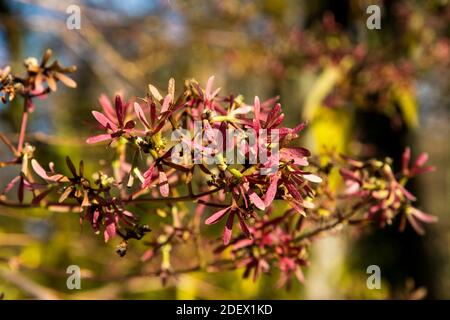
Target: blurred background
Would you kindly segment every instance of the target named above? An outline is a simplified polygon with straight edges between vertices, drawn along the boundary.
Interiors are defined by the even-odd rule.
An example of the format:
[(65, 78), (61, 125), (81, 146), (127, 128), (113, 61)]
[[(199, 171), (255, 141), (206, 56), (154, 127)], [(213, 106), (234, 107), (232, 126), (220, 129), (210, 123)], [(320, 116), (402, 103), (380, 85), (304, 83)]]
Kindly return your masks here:
[[(9, 65), (15, 70), (21, 70), (24, 58), (31, 56), (41, 57), (46, 48), (52, 48), (55, 56), (65, 65), (77, 65), (78, 71), (74, 75), (79, 87), (75, 90), (62, 87), (48, 99), (39, 101), (31, 119), (28, 140), (38, 147), (37, 157), (42, 164), (53, 160), (60, 168), (68, 153), (75, 162), (83, 158), (91, 168), (110, 160), (102, 147), (87, 146), (83, 140), (96, 130), (91, 120), (90, 110), (98, 108), (97, 98), (103, 93), (110, 96), (119, 91), (127, 97), (144, 97), (149, 83), (164, 89), (170, 77), (175, 77), (179, 92), (185, 79), (195, 78), (204, 86), (209, 76), (214, 75), (222, 93), (243, 94), (249, 103), (256, 94), (264, 99), (279, 95), (289, 126), (305, 120), (310, 124), (301, 142), (316, 152), (331, 149), (364, 158), (390, 156), (398, 165), (404, 146), (411, 146), (415, 156), (421, 151), (428, 152), (436, 171), (413, 181), (412, 189), (419, 199), (418, 207), (439, 217), (439, 223), (427, 227), (427, 235), (420, 237), (409, 229), (399, 234), (397, 226), (360, 233), (353, 230), (317, 241), (311, 249), (311, 266), (305, 269), (306, 281), (304, 285), (295, 284), (290, 291), (275, 289), (276, 275), (264, 277), (256, 283), (241, 279), (242, 271), (214, 273), (195, 272), (181, 275), (163, 287), (159, 278), (141, 274), (149, 268), (138, 259), (146, 249), (143, 243), (132, 242), (125, 258), (116, 256), (113, 242), (106, 244), (89, 230), (80, 230), (77, 214), (49, 212), (41, 209), (20, 210), (0, 207), (0, 294), (6, 299), (41, 298), (94, 299), (126, 298), (137, 299), (237, 299), (254, 298), (277, 299), (381, 299), (450, 298), (450, 32), (450, 5), (448, 0), (347, 0), (333, 1), (263, 0), (259, 1), (229, 0), (188, 1), (176, 0), (0, 1), (0, 68)], [(0, 104), (0, 130), (14, 139), (20, 125), (21, 107), (17, 101), (7, 105)], [(82, 290), (68, 290), (66, 286), (66, 267), (73, 264), (82, 267)], [(368, 290), (366, 268), (374, 264), (381, 267), (382, 290)], [(66, 25), (67, 8), (74, 4), (81, 8), (81, 29), (69, 30)], [(381, 9), (381, 29), (368, 30), (366, 7), (377, 4)], [(9, 167), (0, 170), (1, 190), (16, 175), (19, 168)], [(0, 161), (9, 158), (6, 147), (0, 144)], [(148, 220), (154, 230), (159, 221)]]

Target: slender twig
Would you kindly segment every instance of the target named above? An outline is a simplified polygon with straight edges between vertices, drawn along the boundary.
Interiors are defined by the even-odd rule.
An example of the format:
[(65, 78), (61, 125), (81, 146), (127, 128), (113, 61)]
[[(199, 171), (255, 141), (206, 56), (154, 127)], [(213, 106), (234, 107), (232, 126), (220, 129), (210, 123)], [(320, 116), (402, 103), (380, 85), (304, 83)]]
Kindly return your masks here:
[(124, 200), (125, 203), (132, 203), (153, 202), (169, 202), (184, 201), (188, 201), (195, 200), (202, 197), (219, 191), (223, 189), (222, 187), (218, 187), (198, 194), (182, 196), (178, 197), (155, 198), (138, 198), (134, 199)]
[(9, 139), (2, 133), (0, 133), (0, 139), (10, 150), (14, 155), (16, 155), (18, 154), (17, 150), (13, 145)]
[(56, 292), (39, 284), (28, 278), (16, 271), (12, 271), (5, 268), (0, 268), (0, 278), (2, 278), (6, 281), (11, 283), (15, 285), (31, 296), (31, 297), (43, 300), (58, 300), (59, 298)]
[(294, 239), (294, 242), (300, 242), (304, 240), (312, 238), (326, 231), (332, 230), (349, 219), (350, 218), (357, 213), (357, 210), (351, 210), (350, 212), (345, 215), (341, 216), (340, 216), (333, 222), (322, 226), (302, 234)]
[[(156, 198), (149, 198), (127, 199), (123, 199), (122, 201), (129, 204), (132, 203), (140, 203), (163, 202), (173, 202), (188, 201), (192, 201), (207, 195), (214, 193), (223, 189), (224, 188), (215, 188), (199, 194), (183, 196), (178, 197)], [(70, 204), (54, 202), (49, 202), (44, 205), (37, 203), (21, 203), (9, 201), (4, 199), (0, 198), (0, 206), (15, 208), (23, 208), (40, 207), (44, 207), (49, 209), (56, 208), (68, 208), (69, 210), (77, 208), (81, 205), (77, 204)]]
[(29, 112), (28, 109), (28, 99), (30, 98), (25, 98), (24, 100), (24, 104), (20, 130), (19, 139), (17, 150), (18, 153), (20, 154), (22, 151), (25, 138), (26, 130), (28, 119)]

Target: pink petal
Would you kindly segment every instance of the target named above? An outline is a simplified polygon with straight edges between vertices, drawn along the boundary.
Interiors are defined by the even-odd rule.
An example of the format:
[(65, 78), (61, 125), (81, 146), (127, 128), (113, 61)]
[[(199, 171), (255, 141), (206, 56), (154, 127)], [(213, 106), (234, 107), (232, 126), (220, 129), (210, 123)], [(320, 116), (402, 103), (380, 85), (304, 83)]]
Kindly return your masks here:
[(267, 122), (267, 127), (271, 127), (270, 124), (277, 118), (281, 111), (281, 104), (279, 103), (277, 103), (268, 114), (266, 124)]
[(101, 134), (96, 136), (90, 137), (85, 141), (89, 144), (97, 143), (99, 142), (108, 140), (112, 139), (112, 136), (109, 134)]
[(304, 216), (306, 216), (304, 209), (295, 201), (289, 201), (290, 206), (294, 209), (299, 213)]
[(134, 214), (131, 212), (126, 210), (125, 209), (122, 213), (126, 216), (134, 218)]
[(436, 223), (438, 220), (439, 219), (435, 216), (430, 215), (423, 212), (415, 208), (410, 207), (410, 213), (418, 219), (426, 223)]
[(102, 94), (99, 98), (99, 102), (105, 114), (108, 118), (112, 120), (116, 118), (115, 112), (108, 97), (104, 94)]
[(208, 100), (210, 100), (211, 96), (213, 83), (215, 78), (215, 76), (212, 76), (208, 79), (205, 91), (205, 95)]
[(301, 266), (297, 266), (295, 270), (295, 275), (297, 279), (300, 283), (304, 283), (304, 276), (302, 271), (300, 267)]
[(259, 130), (260, 124), (260, 101), (258, 97), (256, 96), (255, 95), (254, 104), (254, 117), (253, 122), (254, 128), (257, 132)]
[(279, 176), (275, 174), (271, 177), (270, 182), (269, 188), (268, 188), (264, 199), (264, 203), (266, 207), (270, 206), (274, 199), (276, 195), (279, 178)]
[(19, 180), (21, 177), (19, 176), (17, 176), (11, 180), (5, 188), (2, 193), (3, 194), (4, 194), (10, 191)]
[(228, 208), (223, 209), (219, 211), (218, 211), (212, 215), (207, 219), (205, 220), (205, 224), (209, 225), (217, 223), (226, 213), (230, 211), (231, 207), (226, 207)]
[(108, 119), (105, 115), (101, 113), (96, 111), (92, 111), (92, 113), (95, 118), (103, 127), (107, 129), (109, 128), (113, 130), (117, 130), (117, 126)]
[(170, 102), (171, 100), (171, 95), (169, 95), (171, 94), (167, 95), (164, 99), (161, 109), (161, 113), (165, 113), (164, 112), (168, 111)]
[(105, 242), (109, 242), (107, 241), (112, 238), (116, 235), (116, 226), (114, 222), (110, 222), (112, 223), (108, 223), (105, 228), (104, 235)]
[(141, 261), (144, 262), (148, 261), (152, 258), (154, 254), (154, 250), (152, 249), (150, 249), (146, 251), (141, 257)]
[(246, 114), (252, 111), (252, 107), (248, 105), (247, 105), (240, 107), (232, 111), (233, 114)]
[(136, 102), (134, 104), (134, 109), (136, 114), (140, 120), (144, 127), (145, 127), (148, 129), (150, 129), (150, 126), (140, 105)]
[(160, 192), (163, 197), (168, 197), (169, 195), (169, 186), (167, 178), (167, 176), (164, 171), (159, 171), (159, 188)]
[(421, 153), (417, 159), (414, 164), (414, 167), (420, 167), (422, 166), (427, 162), (428, 158), (428, 154), (426, 153)]
[(47, 175), (47, 174), (45, 170), (35, 159), (32, 159), (31, 162), (31, 164), (33, 168), (36, 173), (37, 174), (42, 178), (46, 180), (52, 179)]
[(418, 234), (423, 235), (425, 234), (425, 231), (423, 227), (416, 221), (412, 215), (407, 214), (406, 216), (410, 224), (413, 228)]
[(239, 223), (242, 230), (246, 235), (248, 237), (252, 236), (251, 235), (251, 233), (248, 227), (245, 222), (241, 216), (238, 216)]
[(152, 180), (152, 177), (154, 169), (154, 165), (152, 164), (149, 168), (144, 174), (144, 179), (145, 179), (143, 183), (142, 182), (142, 187), (143, 189), (148, 187), (150, 184)]
[(250, 200), (257, 208), (261, 210), (265, 210), (265, 205), (261, 198), (250, 188), (248, 191), (248, 193)]
[(282, 148), (281, 151), (284, 152), (282, 151), (287, 152), (285, 153), (291, 155), (294, 157), (309, 157), (311, 154), (309, 150), (305, 148), (299, 147), (291, 147), (287, 148)]
[(224, 230), (223, 235), (223, 241), (224, 245), (228, 245), (230, 241), (232, 233), (232, 230), (234, 218), (234, 213), (231, 213), (228, 217)]
[(414, 201), (416, 200), (416, 197), (412, 194), (404, 187), (402, 185), (398, 184), (398, 185), (404, 194), (409, 200)]

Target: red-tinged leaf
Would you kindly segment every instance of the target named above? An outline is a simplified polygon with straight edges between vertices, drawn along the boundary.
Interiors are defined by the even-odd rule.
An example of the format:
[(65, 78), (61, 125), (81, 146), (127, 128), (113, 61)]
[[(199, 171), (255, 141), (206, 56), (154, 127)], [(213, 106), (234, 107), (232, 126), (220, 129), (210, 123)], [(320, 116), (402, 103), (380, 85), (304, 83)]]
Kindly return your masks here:
[(96, 136), (90, 137), (86, 140), (86, 143), (91, 144), (92, 144), (100, 142), (112, 139), (112, 136), (109, 134), (101, 134)]
[[(26, 103), (27, 103), (27, 108), (29, 111), (30, 112), (34, 112), (35, 108), (35, 104), (32, 99), (28, 99)], [(46, 95), (44, 96), (40, 96), (41, 99), (46, 97)]]
[(223, 235), (223, 241), (224, 245), (228, 245), (230, 241), (232, 235), (232, 231), (234, 219), (234, 214), (232, 211), (228, 217), (224, 230)]
[(66, 158), (66, 163), (73, 176), (73, 177), (77, 177), (77, 174), (75, 166), (71, 160), (67, 155)]
[(281, 151), (282, 152), (286, 152), (286, 154), (291, 156), (294, 157), (307, 157), (311, 156), (311, 154), (309, 150), (305, 148), (299, 147), (290, 147), (286, 148), (282, 148)]
[(284, 184), (286, 188), (287, 188), (289, 193), (293, 198), (298, 200), (302, 199), (301, 195), (293, 183), (286, 181), (285, 180)]
[(31, 162), (31, 164), (36, 174), (37, 174), (42, 178), (46, 180), (51, 180), (51, 179), (47, 174), (47, 173), (41, 165), (34, 159), (32, 159)]
[(254, 104), (254, 114), (253, 125), (255, 130), (258, 131), (260, 126), (260, 101), (258, 97), (256, 96), (255, 95)]
[(342, 177), (346, 180), (350, 180), (358, 182), (360, 184), (362, 183), (361, 179), (352, 171), (348, 169), (344, 168), (340, 168), (339, 171)]
[(111, 120), (115, 119), (116, 117), (115, 112), (109, 99), (105, 94), (102, 94), (99, 98), (99, 103), (103, 110), (106, 116)]
[(169, 95), (167, 95), (164, 99), (163, 103), (161, 107), (161, 113), (164, 113), (168, 111), (169, 109), (170, 102), (171, 100), (171, 96)]
[(238, 218), (241, 229), (245, 234), (249, 239), (251, 237), (251, 233), (248, 227), (243, 219), (239, 214), (238, 217)]
[(159, 188), (160, 192), (163, 197), (168, 197), (169, 195), (169, 186), (167, 176), (165, 172), (163, 171), (159, 171)]
[(303, 284), (305, 280), (304, 277), (303, 273), (300, 267), (301, 266), (297, 266), (295, 270), (295, 275), (298, 281)]
[(398, 184), (399, 187), (407, 198), (412, 201), (416, 201), (416, 197), (412, 194), (404, 187), (402, 185)]
[(115, 108), (118, 122), (120, 127), (123, 127), (124, 123), (125, 114), (124, 113), (124, 106), (121, 98), (120, 95), (116, 95), (115, 100)]
[(146, 262), (150, 260), (153, 256), (154, 254), (154, 250), (152, 249), (147, 250), (141, 257), (141, 261), (143, 262)]
[(14, 186), (20, 179), (22, 177), (18, 176), (14, 178), (7, 184), (7, 185), (4, 189), (2, 193), (3, 194), (5, 194), (11, 190)]
[(415, 175), (425, 173), (432, 172), (436, 170), (437, 169), (433, 166), (424, 166), (420, 168), (414, 168), (413, 171)]
[(285, 117), (285, 116), (283, 113), (281, 114), (274, 120), (268, 125), (267, 126), (268, 129), (273, 128), (277, 128), (283, 121)]
[(210, 99), (212, 91), (212, 87), (214, 82), (215, 76), (212, 76), (208, 79), (205, 90), (205, 95), (207, 99)]
[(192, 85), (196, 90), (201, 99), (204, 99), (204, 95), (203, 91), (198, 83), (194, 82)]
[(108, 222), (105, 228), (104, 235), (105, 242), (108, 242), (108, 240), (114, 237), (115, 237), (116, 233), (116, 226), (114, 222), (112, 221), (110, 222)]
[(214, 224), (218, 222), (224, 215), (230, 211), (231, 207), (228, 207), (226, 208), (216, 212), (208, 218), (205, 220), (205, 224), (208, 225)]
[(426, 153), (421, 153), (417, 159), (416, 160), (414, 164), (414, 167), (421, 167), (427, 162), (428, 158), (428, 154)]
[(268, 114), (266, 123), (269, 123), (275, 120), (281, 112), (281, 105), (280, 103), (276, 103), (274, 107), (272, 108)]
[(213, 91), (215, 92), (212, 92), (211, 97), (211, 99), (218, 95), (219, 91), (220, 93), (221, 87), (218, 88)]
[(149, 95), (148, 98), (148, 103), (150, 111), (150, 118), (151, 124), (153, 127), (156, 121), (156, 105), (153, 100)]
[(294, 164), (301, 166), (306, 166), (309, 164), (307, 159), (306, 156), (298, 155), (298, 152), (293, 151), (291, 148), (284, 148), (280, 150), (280, 158), (284, 160), (293, 160)]
[(103, 114), (99, 112), (95, 111), (92, 111), (92, 113), (95, 119), (106, 129), (112, 129), (113, 131), (117, 130), (117, 126), (111, 121)]
[(100, 212), (99, 210), (95, 210), (93, 216), (92, 222), (95, 224), (97, 223), (100, 216)]
[(411, 154), (411, 149), (408, 147), (407, 147), (402, 155), (402, 172), (404, 175), (408, 175), (409, 171), (409, 166)]
[(415, 219), (412, 214), (407, 214), (406, 216), (410, 224), (413, 228), (419, 235), (423, 235), (425, 234), (425, 230), (424, 229)]
[(22, 203), (24, 198), (24, 180), (23, 176), (21, 176), (19, 181), (18, 194), (18, 198), (20, 203)]
[(246, 238), (241, 240), (240, 240), (236, 242), (233, 246), (233, 250), (237, 251), (238, 250), (244, 248), (248, 246), (251, 246), (254, 242), (254, 240)]
[(410, 214), (411, 214), (419, 220), (426, 223), (435, 223), (438, 221), (438, 217), (427, 214), (415, 208), (411, 207), (409, 210)]
[(300, 132), (306, 127), (306, 123), (302, 123), (296, 126), (296, 127), (292, 129), (292, 133), (294, 134), (298, 134)]
[(250, 200), (257, 208), (261, 210), (265, 210), (265, 205), (261, 198), (252, 190), (254, 189), (249, 188), (248, 191), (248, 195)]
[(262, 110), (266, 110), (270, 108), (280, 99), (280, 96), (278, 95), (276, 96), (275, 96), (266, 100), (261, 103), (261, 108)]
[(264, 203), (266, 207), (270, 206), (272, 203), (276, 195), (278, 186), (279, 176), (276, 174), (274, 174), (270, 179), (270, 183), (269, 188), (268, 188), (264, 198)]
[(124, 127), (124, 129), (129, 130), (133, 129), (136, 125), (136, 122), (134, 120), (130, 120), (128, 121), (127, 121)]
[(249, 206), (247, 199), (247, 197), (245, 197), (246, 192), (245, 191), (243, 186), (241, 186), (243, 185), (239, 186), (239, 189), (241, 194), (244, 201), (245, 208), (248, 208)]
[(293, 200), (294, 201), (289, 201), (289, 205), (296, 211), (301, 214), (301, 215), (306, 216), (306, 214), (303, 208), (300, 204)]
[(250, 105), (246, 105), (244, 106), (243, 106), (233, 110), (232, 113), (233, 115), (242, 114), (240, 115), (245, 115), (252, 111), (252, 107)]
[(142, 187), (143, 189), (148, 187), (152, 181), (152, 177), (154, 169), (154, 164), (152, 164), (146, 172), (145, 171), (143, 176), (144, 178), (144, 182), (142, 183)]
[(145, 116), (144, 112), (141, 107), (136, 101), (134, 104), (134, 108), (135, 112), (142, 124), (146, 129), (150, 129), (151, 128)]

